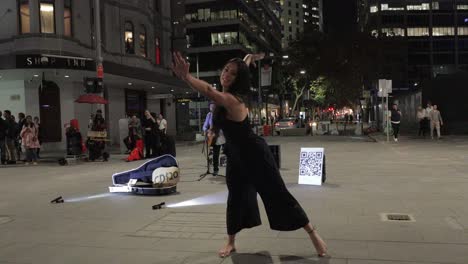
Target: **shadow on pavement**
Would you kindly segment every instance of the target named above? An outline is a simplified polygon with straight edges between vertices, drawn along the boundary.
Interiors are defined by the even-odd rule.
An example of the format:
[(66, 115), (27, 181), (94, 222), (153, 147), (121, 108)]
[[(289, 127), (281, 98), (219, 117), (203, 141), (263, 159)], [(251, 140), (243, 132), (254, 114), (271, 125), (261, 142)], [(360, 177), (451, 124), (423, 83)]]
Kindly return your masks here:
[(237, 264), (251, 263), (262, 264), (269, 264), (273, 263), (273, 260), (270, 253), (266, 251), (260, 251), (262, 252), (254, 253), (236, 253), (232, 255), (231, 254), (232, 263)]
[(294, 256), (280, 256), (280, 263), (290, 264), (294, 263), (295, 264), (326, 264), (330, 262), (330, 258), (314, 259), (310, 259), (302, 257)]
[[(278, 263), (273, 260), (271, 254), (267, 251), (263, 251), (256, 253), (234, 253), (231, 257), (232, 263), (237, 264), (251, 263), (260, 264), (265, 264)], [(312, 259), (297, 256), (289, 255), (279, 255), (280, 263), (289, 264), (295, 263), (293, 264), (326, 264), (330, 262), (330, 258), (325, 258), (321, 259), (315, 258), (310, 258)]]

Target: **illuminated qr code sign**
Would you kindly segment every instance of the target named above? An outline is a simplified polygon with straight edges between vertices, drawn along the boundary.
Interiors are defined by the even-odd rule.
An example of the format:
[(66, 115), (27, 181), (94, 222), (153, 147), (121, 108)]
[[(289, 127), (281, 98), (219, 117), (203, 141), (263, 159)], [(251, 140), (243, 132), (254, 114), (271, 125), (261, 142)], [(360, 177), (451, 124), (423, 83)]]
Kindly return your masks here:
[(322, 176), (322, 172), (323, 154), (322, 152), (301, 152), (300, 169), (300, 176), (315, 176), (320, 177)]
[(301, 148), (300, 154), (299, 175), (299, 184), (306, 184), (321, 185), (321, 182), (323, 170), (324, 150), (323, 148)]

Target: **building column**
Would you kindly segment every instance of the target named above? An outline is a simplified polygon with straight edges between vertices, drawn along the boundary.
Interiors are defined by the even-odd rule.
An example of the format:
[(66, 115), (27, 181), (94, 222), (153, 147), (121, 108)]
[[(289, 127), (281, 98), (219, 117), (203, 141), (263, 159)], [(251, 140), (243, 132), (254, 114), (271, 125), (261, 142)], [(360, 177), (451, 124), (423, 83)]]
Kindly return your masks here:
[(55, 20), (55, 30), (57, 35), (64, 35), (64, 0), (55, 0), (54, 10)]
[(30, 18), (30, 25), (31, 33), (40, 33), (40, 29), (39, 8), (39, 0), (29, 0)]

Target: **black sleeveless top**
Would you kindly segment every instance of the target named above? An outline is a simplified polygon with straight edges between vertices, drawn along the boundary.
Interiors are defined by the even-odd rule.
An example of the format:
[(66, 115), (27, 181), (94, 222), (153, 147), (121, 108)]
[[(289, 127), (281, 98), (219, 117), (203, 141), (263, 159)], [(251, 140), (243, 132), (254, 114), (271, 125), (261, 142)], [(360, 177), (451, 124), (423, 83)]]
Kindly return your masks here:
[(254, 134), (250, 126), (248, 115), (243, 121), (237, 122), (239, 121), (234, 121), (227, 119), (227, 110), (221, 106), (217, 106), (214, 112), (213, 119), (213, 125), (218, 129), (222, 129), (227, 143), (247, 143), (255, 139), (259, 137)]

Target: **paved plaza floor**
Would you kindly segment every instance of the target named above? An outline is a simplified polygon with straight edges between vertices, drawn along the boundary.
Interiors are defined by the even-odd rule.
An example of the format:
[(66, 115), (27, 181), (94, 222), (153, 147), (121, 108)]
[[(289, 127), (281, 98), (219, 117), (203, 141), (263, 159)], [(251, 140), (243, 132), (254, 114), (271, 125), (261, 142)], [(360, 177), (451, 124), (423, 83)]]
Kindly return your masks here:
[[(227, 194), (224, 178), (209, 176), (197, 182), (199, 175), (206, 171), (204, 158), (201, 152), (202, 145), (180, 146), (177, 150), (181, 173), (181, 181), (178, 185), (178, 194), (160, 197), (108, 194), (112, 173), (137, 167), (143, 161), (130, 163), (121, 161), (125, 156), (113, 155), (110, 161), (61, 166), (54, 162), (44, 162), (37, 166), (0, 166), (0, 263), (68, 263), (188, 263), (228, 263), (389, 264), (468, 263), (468, 137), (447, 137), (439, 141), (402, 137), (398, 143), (385, 141), (385, 137), (377, 136), (375, 141), (365, 137), (275, 137), (267, 139), (271, 144), (281, 145), (281, 173), (291, 192), (301, 204), (327, 243), (331, 259), (318, 259), (311, 242), (304, 231), (282, 232), (270, 230), (260, 198), (263, 226), (242, 231), (236, 241), (238, 252), (225, 259), (217, 258), (217, 251), (225, 242), (225, 198)], [(327, 183), (321, 187), (297, 185), (299, 153), (301, 147), (324, 147), (327, 158)], [(152, 205), (162, 202), (170, 204), (194, 200), (202, 205), (152, 210)], [(382, 221), (385, 213), (409, 214), (414, 221)], [(61, 204), (51, 204), (50, 200), (60, 195), (67, 201)]]

